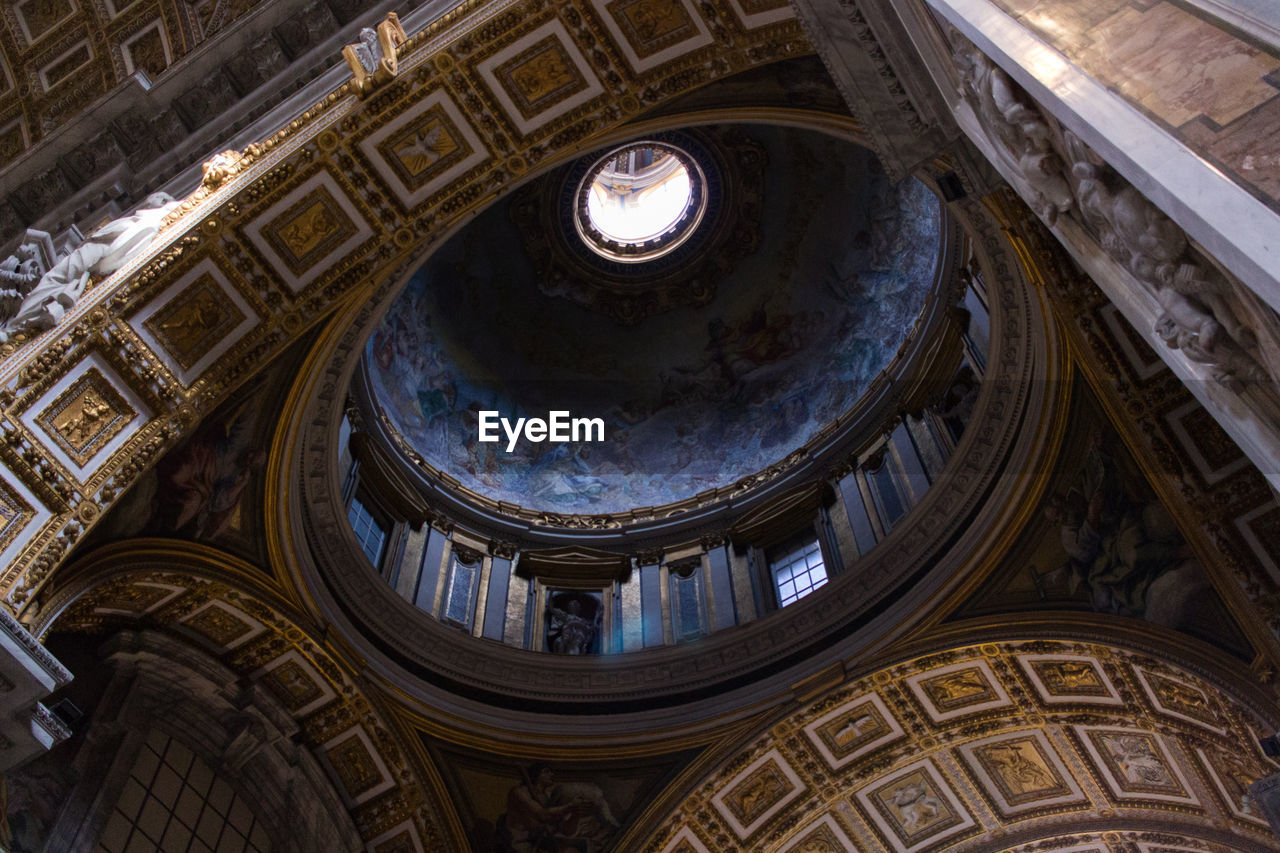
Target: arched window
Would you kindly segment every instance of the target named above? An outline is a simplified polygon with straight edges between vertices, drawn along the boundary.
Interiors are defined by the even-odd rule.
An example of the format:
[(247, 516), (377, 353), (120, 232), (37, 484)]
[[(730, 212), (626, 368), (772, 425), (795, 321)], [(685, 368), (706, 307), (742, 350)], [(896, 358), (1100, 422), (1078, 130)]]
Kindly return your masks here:
[(384, 552), (390, 526), (386, 521), (379, 518), (358, 495), (352, 497), (348, 511), (349, 521), (362, 549), (375, 568), (380, 568)]

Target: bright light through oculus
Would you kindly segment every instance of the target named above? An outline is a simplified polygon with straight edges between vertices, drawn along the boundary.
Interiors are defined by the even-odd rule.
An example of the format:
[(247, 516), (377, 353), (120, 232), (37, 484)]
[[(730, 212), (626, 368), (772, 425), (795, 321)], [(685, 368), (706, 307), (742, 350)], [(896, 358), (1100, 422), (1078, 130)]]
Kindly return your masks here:
[(639, 142), (616, 149), (600, 159), (583, 180), (579, 188), (577, 226), (580, 234), (592, 249), (606, 257), (629, 262), (648, 260), (671, 251), (689, 235), (701, 219), (705, 206), (700, 170), (686, 153), (664, 143)]
[(673, 155), (662, 155), (658, 165), (662, 170), (657, 178), (635, 180), (633, 175), (606, 169), (593, 182), (588, 199), (588, 214), (592, 223), (608, 238), (625, 243), (641, 243), (657, 237), (677, 222), (688, 206), (691, 198), (691, 184), (687, 170)]

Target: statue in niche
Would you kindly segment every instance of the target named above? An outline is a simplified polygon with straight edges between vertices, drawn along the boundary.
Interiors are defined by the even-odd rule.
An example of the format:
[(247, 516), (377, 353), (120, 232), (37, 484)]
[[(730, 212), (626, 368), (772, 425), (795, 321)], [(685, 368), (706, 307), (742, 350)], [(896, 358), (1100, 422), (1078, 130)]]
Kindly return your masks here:
[[(158, 192), (149, 196), (135, 212), (107, 223), (95, 231), (81, 244), (46, 270), (22, 297), (16, 308), (12, 309), (12, 295), (3, 306), (3, 325), (0, 329), (0, 342), (6, 342), (14, 333), (40, 331), (53, 327), (83, 294), (91, 276), (106, 276), (118, 270), (147, 247), (159, 231), (166, 216), (180, 203), (166, 193)], [(31, 271), (30, 258), (16, 255), (0, 264), (16, 275), (3, 277), (19, 293)]]
[(934, 404), (934, 410), (950, 432), (953, 441), (958, 442), (964, 433), (973, 411), (981, 388), (981, 384), (972, 368), (966, 364), (961, 367)]
[(556, 654), (585, 655), (597, 652), (602, 618), (602, 608), (598, 599), (586, 593), (557, 593), (551, 595), (546, 614), (547, 636), (547, 648)]

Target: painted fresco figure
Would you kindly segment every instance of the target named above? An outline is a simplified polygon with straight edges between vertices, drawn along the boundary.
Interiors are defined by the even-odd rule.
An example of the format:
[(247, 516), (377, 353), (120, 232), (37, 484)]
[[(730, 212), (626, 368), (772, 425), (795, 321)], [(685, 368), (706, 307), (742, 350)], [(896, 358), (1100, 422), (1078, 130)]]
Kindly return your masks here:
[[(593, 796), (577, 795), (565, 798), (556, 796), (559, 788), (554, 772), (548, 764), (539, 762), (532, 765), (524, 772), (524, 779), (508, 792), (506, 813), (499, 819), (497, 836), (501, 853), (595, 853), (601, 830), (593, 822), (598, 808), (593, 799), (603, 801), (603, 795), (598, 786), (591, 785)], [(584, 783), (576, 783), (576, 787), (583, 787)]]

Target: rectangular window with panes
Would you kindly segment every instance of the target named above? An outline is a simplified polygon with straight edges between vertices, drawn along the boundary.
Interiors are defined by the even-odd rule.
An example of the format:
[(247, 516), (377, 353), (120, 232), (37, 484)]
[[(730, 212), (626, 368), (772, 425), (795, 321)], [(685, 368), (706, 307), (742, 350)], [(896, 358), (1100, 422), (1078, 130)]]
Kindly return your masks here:
[(768, 549), (766, 556), (773, 579), (779, 607), (785, 607), (827, 583), (828, 577), (819, 541), (815, 535), (809, 533)]
[(390, 524), (378, 517), (360, 497), (358, 494), (352, 497), (348, 513), (351, 526), (362, 549), (375, 568), (380, 568), (390, 530)]

